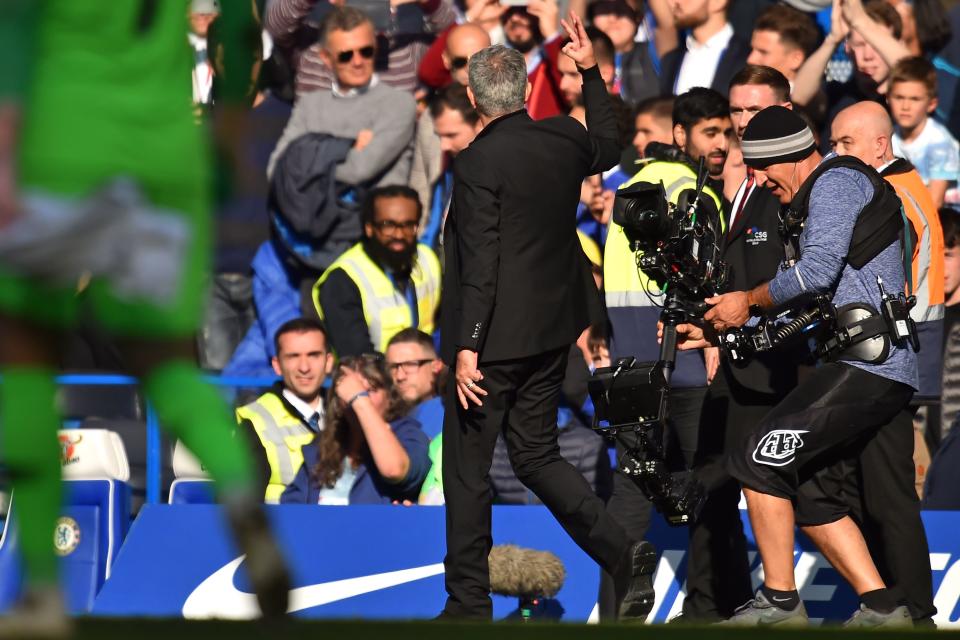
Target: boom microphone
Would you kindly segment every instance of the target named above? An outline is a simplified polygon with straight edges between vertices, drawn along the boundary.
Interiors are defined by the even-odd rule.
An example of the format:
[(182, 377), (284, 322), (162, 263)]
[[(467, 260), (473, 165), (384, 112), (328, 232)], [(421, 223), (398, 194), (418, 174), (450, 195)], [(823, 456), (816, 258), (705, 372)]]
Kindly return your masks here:
[(542, 597), (551, 598), (559, 592), (565, 580), (565, 569), (561, 560), (553, 553), (546, 551), (540, 551), (519, 547), (515, 545), (498, 545), (491, 548), (489, 556), (489, 569), (491, 592), (498, 595), (517, 597), (524, 601), (537, 599)]

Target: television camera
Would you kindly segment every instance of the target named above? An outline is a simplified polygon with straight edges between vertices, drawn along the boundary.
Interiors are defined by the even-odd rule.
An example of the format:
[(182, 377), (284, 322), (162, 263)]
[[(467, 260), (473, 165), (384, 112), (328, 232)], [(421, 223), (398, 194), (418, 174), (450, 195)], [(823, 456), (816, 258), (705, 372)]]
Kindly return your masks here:
[[(728, 268), (720, 258), (719, 240), (721, 235), (720, 216), (711, 198), (703, 194), (707, 173), (701, 158), (694, 189), (682, 191), (675, 205), (669, 201), (663, 183), (638, 182), (617, 192), (612, 220), (622, 227), (636, 259), (637, 269), (657, 290), (645, 290), (654, 305), (661, 308), (660, 319), (663, 326), (659, 360), (652, 362), (637, 362), (635, 358), (620, 358), (610, 367), (598, 369), (587, 385), (596, 411), (594, 429), (621, 442), (627, 452), (618, 463), (622, 472), (633, 479), (670, 524), (676, 526), (695, 521), (705, 498), (705, 490), (696, 478), (686, 473), (670, 473), (664, 458), (663, 437), (671, 375), (675, 367), (678, 325), (702, 317), (707, 309), (704, 299), (722, 292), (727, 282)], [(637, 433), (635, 445), (622, 438), (622, 433)]]

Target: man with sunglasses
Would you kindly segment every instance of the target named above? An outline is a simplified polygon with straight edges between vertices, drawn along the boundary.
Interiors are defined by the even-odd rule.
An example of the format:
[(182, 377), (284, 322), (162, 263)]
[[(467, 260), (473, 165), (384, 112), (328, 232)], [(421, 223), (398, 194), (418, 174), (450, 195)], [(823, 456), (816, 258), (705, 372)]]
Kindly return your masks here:
[(312, 288), (312, 304), (328, 329), (332, 346), (340, 357), (386, 350), (389, 340), (402, 329), (415, 327), (429, 334), (433, 331), (434, 319), (440, 296), (440, 266), (437, 256), (428, 246), (417, 243), (417, 231), (423, 210), (415, 190), (405, 186), (395, 185), (373, 189), (369, 194), (362, 211), (364, 237), (335, 261), (321, 276)]
[[(455, 22), (456, 10), (451, 0), (400, 0), (389, 3), (391, 12), (389, 33), (379, 33), (378, 38), (382, 46), (378, 59), (381, 78), (384, 83), (412, 94), (416, 87), (418, 66), (428, 50), (431, 34), (441, 33)], [(278, 48), (290, 59), (296, 71), (296, 90), (298, 98), (311, 92), (330, 90), (336, 71), (316, 48), (315, 30), (332, 5), (342, 6), (345, 0), (271, 0), (264, 13), (264, 26)]]
[(314, 91), (301, 95), (295, 105), (288, 124), (271, 157), (268, 167), (268, 176), (272, 176), (278, 160), (293, 141), (308, 133), (326, 134), (355, 141), (345, 160), (337, 165), (335, 176), (339, 183), (363, 188), (371, 186), (406, 183), (410, 169), (416, 110), (414, 99), (409, 93), (380, 82), (374, 71), (377, 42), (373, 24), (363, 12), (353, 7), (336, 7), (326, 17), (321, 31), (320, 56), (334, 73), (334, 82), (330, 89)]
[(438, 356), (431, 336), (411, 326), (401, 331), (391, 338), (385, 353), (387, 367), (392, 377), (395, 387), (405, 401), (413, 407), (413, 415), (421, 425), (428, 438), (432, 440), (441, 432), (444, 412), (442, 400), (438, 393), (438, 381), (444, 367)]

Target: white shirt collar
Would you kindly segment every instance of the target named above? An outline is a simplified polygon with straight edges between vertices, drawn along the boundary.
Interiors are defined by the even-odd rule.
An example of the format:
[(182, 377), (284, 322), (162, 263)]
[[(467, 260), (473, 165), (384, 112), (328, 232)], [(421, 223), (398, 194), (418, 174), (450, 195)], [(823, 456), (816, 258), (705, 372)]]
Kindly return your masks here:
[(686, 45), (688, 51), (696, 51), (701, 49), (724, 50), (728, 45), (734, 34), (733, 27), (727, 22), (722, 29), (712, 36), (704, 43), (699, 43), (693, 36), (692, 32), (687, 36)]
[(335, 97), (342, 98), (352, 98), (366, 93), (372, 88), (378, 85), (379, 79), (377, 74), (373, 74), (369, 83), (365, 86), (361, 87), (351, 88), (345, 91), (341, 89), (335, 78), (332, 84), (332, 92)]
[(188, 32), (188, 41), (195, 51), (206, 51), (207, 47), (207, 38), (202, 38), (192, 32)]
[(305, 421), (309, 423), (310, 417), (315, 413), (320, 413), (320, 431), (323, 427), (323, 414), (324, 416), (323, 400), (321, 396), (317, 409), (313, 409), (310, 405), (297, 396), (289, 389), (284, 389), (282, 392), (284, 397), (301, 415)]

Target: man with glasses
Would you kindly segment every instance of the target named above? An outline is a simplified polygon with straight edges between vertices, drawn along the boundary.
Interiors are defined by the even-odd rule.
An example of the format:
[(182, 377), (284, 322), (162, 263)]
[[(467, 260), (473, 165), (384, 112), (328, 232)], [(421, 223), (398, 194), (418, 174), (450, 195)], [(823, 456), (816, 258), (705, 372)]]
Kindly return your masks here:
[(269, 390), (254, 401), (237, 409), (237, 419), (241, 426), (241, 433), (248, 435), (254, 450), (253, 455), (265, 479), (265, 502), (277, 503), (287, 484), (292, 482), (303, 462), (302, 447), (311, 442), (323, 427), (323, 385), (333, 369), (334, 359), (328, 345), (326, 329), (316, 319), (296, 318), (283, 324), (274, 336), (276, 355), (271, 362), (274, 372), (282, 378)]
[(301, 94), (295, 105), (290, 120), (271, 157), (268, 167), (268, 176), (272, 177), (278, 160), (293, 141), (308, 133), (319, 133), (355, 140), (344, 161), (336, 165), (335, 178), (339, 183), (357, 187), (406, 183), (410, 169), (416, 112), (415, 101), (409, 93), (380, 82), (374, 71), (377, 43), (373, 24), (363, 12), (353, 7), (336, 7), (325, 19), (321, 28), (320, 57), (334, 73), (333, 87)]
[(418, 329), (411, 327), (399, 332), (390, 340), (385, 353), (387, 366), (396, 388), (404, 400), (413, 406), (413, 415), (421, 424), (424, 431), (431, 440), (441, 433), (444, 412), (438, 382), (444, 367), (438, 356), (431, 336)]
[(339, 357), (386, 350), (390, 338), (404, 328), (415, 327), (429, 334), (433, 331), (435, 313), (440, 299), (440, 268), (438, 258), (430, 248), (416, 241), (422, 210), (416, 191), (406, 186), (395, 185), (373, 189), (369, 194), (362, 211), (364, 237), (335, 261), (322, 275), (313, 287), (312, 294), (313, 305), (327, 327), (332, 345)]

